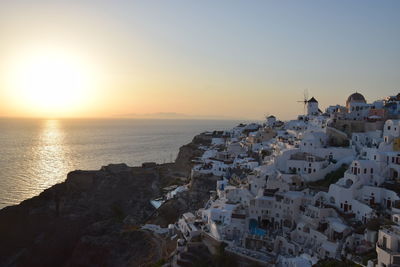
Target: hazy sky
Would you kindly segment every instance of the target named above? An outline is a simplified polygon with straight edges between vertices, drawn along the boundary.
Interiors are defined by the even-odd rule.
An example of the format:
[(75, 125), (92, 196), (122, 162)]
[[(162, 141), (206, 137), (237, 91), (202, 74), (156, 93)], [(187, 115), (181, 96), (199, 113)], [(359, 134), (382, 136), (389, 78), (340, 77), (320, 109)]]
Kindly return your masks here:
[(314, 95), (324, 109), (328, 104), (344, 103), (347, 96), (356, 90), (364, 94), (368, 101), (377, 98), (398, 93), (400, 82), (400, 1), (236, 1), (232, 0), (222, 1), (149, 1), (35, 1), (1, 0), (0, 5), (0, 116), (48, 116), (52, 111), (29, 108), (29, 102), (17, 101), (21, 96), (14, 93), (9, 80), (19, 78), (8, 74), (12, 64), (40, 51), (56, 50), (84, 65), (92, 80), (91, 89), (80, 96), (85, 98), (80, 104), (58, 112), (57, 116), (107, 117), (115, 115), (172, 112), (201, 116), (213, 116), (260, 119), (266, 114), (274, 114), (286, 120), (303, 111), (303, 106), (295, 101), (302, 99), (304, 89), (308, 88), (310, 97)]

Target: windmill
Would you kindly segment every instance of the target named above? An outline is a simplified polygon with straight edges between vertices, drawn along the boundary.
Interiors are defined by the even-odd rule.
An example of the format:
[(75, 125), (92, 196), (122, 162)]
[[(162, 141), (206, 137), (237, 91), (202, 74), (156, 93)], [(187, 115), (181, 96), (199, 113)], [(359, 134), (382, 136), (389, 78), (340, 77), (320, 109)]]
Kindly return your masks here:
[(306, 88), (303, 93), (303, 95), (304, 99), (300, 101), (297, 101), (297, 102), (305, 104), (303, 106), (303, 112), (305, 116), (306, 114), (306, 106), (308, 102), (308, 91)]

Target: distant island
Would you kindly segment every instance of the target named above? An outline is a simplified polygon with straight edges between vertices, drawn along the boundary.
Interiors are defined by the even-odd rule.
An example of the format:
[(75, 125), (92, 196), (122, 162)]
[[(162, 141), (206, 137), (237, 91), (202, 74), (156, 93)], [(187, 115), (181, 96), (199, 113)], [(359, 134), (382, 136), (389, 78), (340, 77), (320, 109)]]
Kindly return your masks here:
[(145, 113), (143, 114), (139, 113), (117, 114), (112, 117), (118, 118), (122, 118), (143, 119), (192, 119), (213, 120), (243, 120), (250, 121), (250, 119), (242, 118), (231, 117), (218, 115), (196, 115), (179, 113), (171, 112), (159, 112), (155, 113)]

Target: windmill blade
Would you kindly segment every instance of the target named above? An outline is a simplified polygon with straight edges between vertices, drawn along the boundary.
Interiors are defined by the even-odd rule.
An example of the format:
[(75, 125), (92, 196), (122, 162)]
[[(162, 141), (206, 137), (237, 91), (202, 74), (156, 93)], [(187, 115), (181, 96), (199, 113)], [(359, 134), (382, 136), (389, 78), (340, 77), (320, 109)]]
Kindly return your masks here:
[(304, 98), (305, 102), (308, 101), (308, 97), (309, 97), (308, 93), (308, 89), (305, 89), (304, 92)]

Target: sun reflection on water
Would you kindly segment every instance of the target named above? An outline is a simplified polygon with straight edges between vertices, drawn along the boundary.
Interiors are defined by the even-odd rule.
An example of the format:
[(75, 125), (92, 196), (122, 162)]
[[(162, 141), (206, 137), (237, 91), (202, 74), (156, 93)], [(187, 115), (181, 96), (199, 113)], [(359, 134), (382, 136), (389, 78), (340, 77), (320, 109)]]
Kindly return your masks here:
[(69, 169), (70, 162), (68, 154), (68, 149), (64, 144), (65, 134), (62, 129), (61, 124), (58, 120), (45, 120), (38, 137), (38, 142), (34, 152), (35, 154), (35, 162), (33, 168), (35, 175), (34, 183), (37, 184), (33, 187), (39, 189), (38, 193), (42, 190), (62, 181), (66, 178), (65, 174)]

